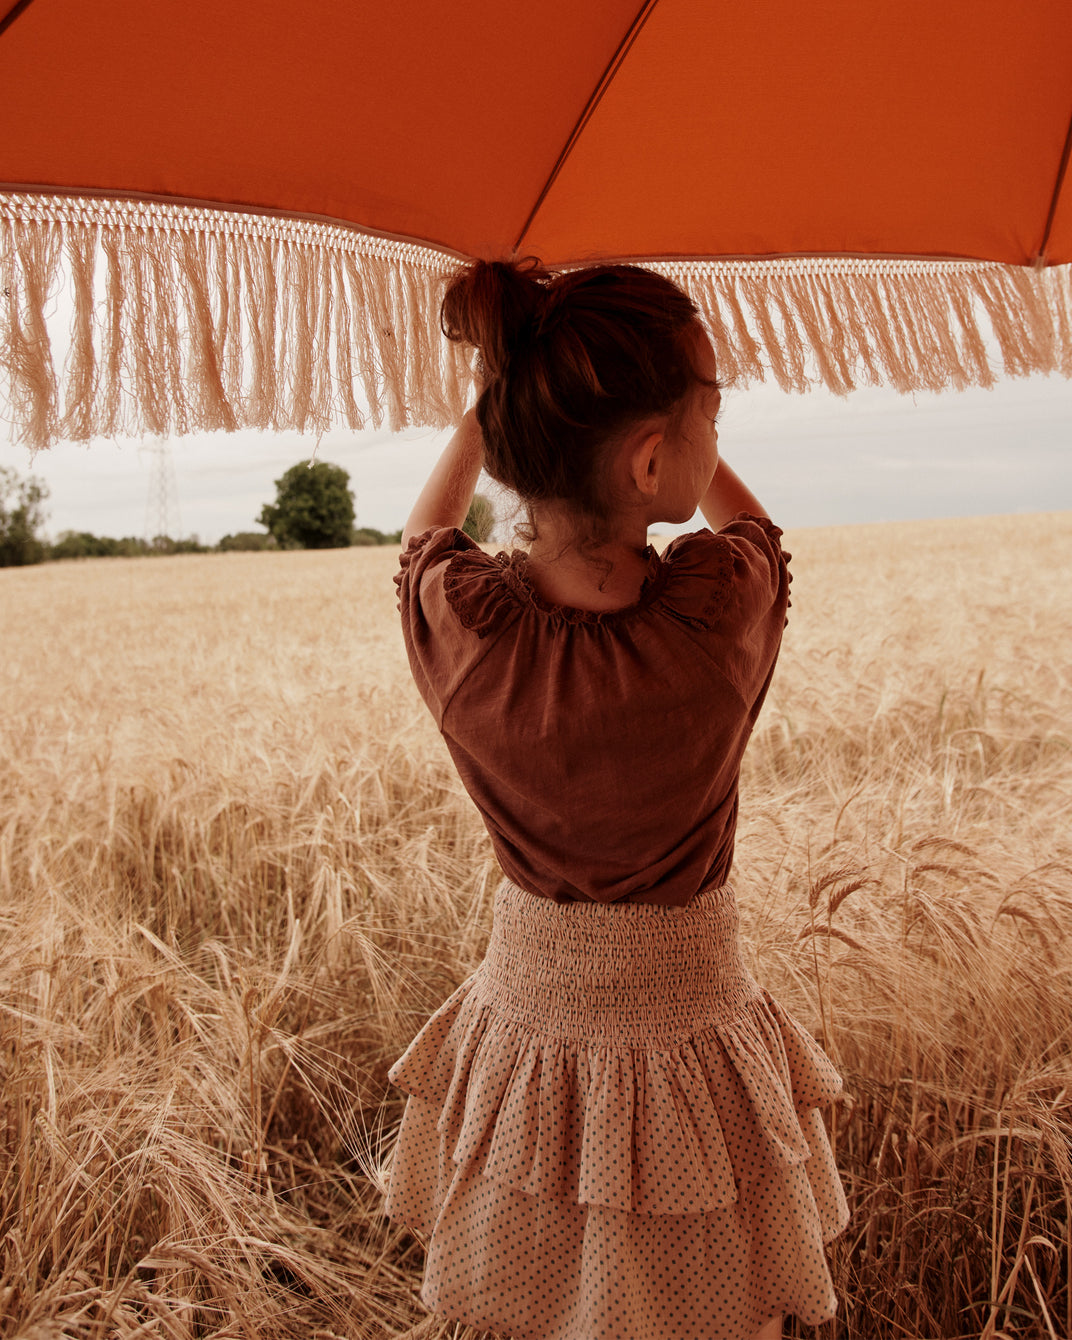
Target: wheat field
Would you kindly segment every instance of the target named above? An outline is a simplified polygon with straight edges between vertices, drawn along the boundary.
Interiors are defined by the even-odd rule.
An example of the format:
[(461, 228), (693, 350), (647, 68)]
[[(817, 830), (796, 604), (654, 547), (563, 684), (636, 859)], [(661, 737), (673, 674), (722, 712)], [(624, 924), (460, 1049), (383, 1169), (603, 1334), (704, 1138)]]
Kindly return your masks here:
[[(394, 607), (392, 551), (363, 549), (54, 563), (0, 575), (0, 1336), (269, 1340), (472, 1334), (426, 1317), (417, 1301), (421, 1246), (380, 1217), (375, 1171), (402, 1109), (385, 1072), (426, 1016), (481, 958), (496, 872), (482, 828), (408, 679)], [(800, 531), (785, 540), (794, 553), (793, 607), (775, 683), (745, 761), (735, 876), (746, 954), (755, 975), (814, 1031), (846, 1077), (846, 1097), (829, 1118), (853, 1219), (831, 1255), (842, 1308), (821, 1337), (1065, 1337), (1072, 1333), (1072, 744), (1072, 514)]]

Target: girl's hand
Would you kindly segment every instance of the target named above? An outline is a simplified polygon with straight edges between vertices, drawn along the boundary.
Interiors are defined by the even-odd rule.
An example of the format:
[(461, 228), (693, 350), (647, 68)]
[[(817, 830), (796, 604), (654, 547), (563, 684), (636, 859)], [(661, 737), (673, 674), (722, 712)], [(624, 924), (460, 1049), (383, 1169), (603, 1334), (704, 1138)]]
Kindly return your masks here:
[(406, 548), (411, 538), (433, 527), (461, 527), (467, 514), (483, 464), (484, 452), (482, 434), (473, 408), (466, 413), (433, 469), (412, 510), (403, 531), (402, 546)]

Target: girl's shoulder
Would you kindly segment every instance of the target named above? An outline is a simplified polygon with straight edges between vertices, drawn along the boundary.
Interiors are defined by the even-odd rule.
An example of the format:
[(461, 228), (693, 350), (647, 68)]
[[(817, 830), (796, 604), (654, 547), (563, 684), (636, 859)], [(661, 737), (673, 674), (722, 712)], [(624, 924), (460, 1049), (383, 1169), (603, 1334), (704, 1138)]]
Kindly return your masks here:
[(769, 610), (774, 610), (781, 604), (788, 609), (788, 586), (792, 579), (788, 566), (791, 555), (782, 549), (780, 542), (783, 531), (768, 518), (740, 512), (717, 532), (705, 529), (672, 539), (663, 552), (662, 561), (669, 570), (663, 601), (684, 620), (707, 629), (728, 622), (752, 623)]
[(403, 555), (396, 580), (402, 609), (415, 600), (425, 604), (434, 592), (438, 603), (446, 605), (461, 625), (483, 638), (513, 622), (522, 612), (535, 612), (541, 623), (599, 625), (609, 628), (629, 623), (640, 611), (659, 610), (691, 626), (710, 629), (723, 622), (753, 621), (779, 602), (780, 593), (787, 593), (789, 556), (780, 547), (781, 530), (768, 519), (740, 513), (716, 533), (705, 529), (672, 539), (660, 556), (653, 547), (649, 550), (650, 572), (637, 603), (621, 609), (600, 612), (567, 608), (544, 601), (525, 579), (523, 554), (489, 553), (458, 528), (435, 528), (413, 538)]
[(783, 531), (769, 518), (740, 512), (716, 532), (706, 528), (673, 538), (662, 552), (663, 559), (680, 565), (683, 571), (698, 571), (715, 555), (721, 553), (744, 554), (750, 550), (771, 569), (792, 557), (781, 549), (780, 541)]
[(509, 564), (509, 555), (491, 555), (459, 528), (438, 527), (413, 537), (400, 556), (400, 568), (394, 579), (398, 589), (400, 609), (404, 612), (413, 602), (427, 604), (433, 591), (449, 608), (465, 628), (484, 638), (503, 622), (510, 609), (510, 593), (502, 575)]

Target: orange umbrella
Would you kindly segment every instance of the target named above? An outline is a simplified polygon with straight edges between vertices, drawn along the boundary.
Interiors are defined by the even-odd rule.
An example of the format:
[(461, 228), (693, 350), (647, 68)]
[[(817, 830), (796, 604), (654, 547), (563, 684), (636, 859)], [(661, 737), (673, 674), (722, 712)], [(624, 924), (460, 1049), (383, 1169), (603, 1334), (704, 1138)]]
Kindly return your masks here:
[(787, 388), (885, 381), (904, 389), (991, 382), (997, 371), (1072, 370), (1072, 188), (1065, 183), (1072, 128), (1072, 9), (1067, 0), (916, 0), (873, 6), (854, 0), (646, 0), (542, 0), (538, 3), (323, 0), (0, 0), (0, 296), (0, 351), (19, 434), (35, 448), (62, 437), (254, 426), (322, 431), (336, 423), (448, 423), (466, 400), (468, 364), (437, 335), (435, 313), (444, 278), (460, 257), (532, 252), (554, 266), (607, 257), (664, 263), (704, 309), (725, 374), (740, 381), (772, 374)]

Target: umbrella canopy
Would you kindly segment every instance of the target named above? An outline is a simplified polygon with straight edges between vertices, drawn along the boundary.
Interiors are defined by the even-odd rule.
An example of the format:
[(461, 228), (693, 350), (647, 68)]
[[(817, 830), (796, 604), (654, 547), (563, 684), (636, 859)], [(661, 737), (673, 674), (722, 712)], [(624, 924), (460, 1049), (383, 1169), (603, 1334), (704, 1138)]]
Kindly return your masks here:
[[(445, 277), (462, 257), (534, 253), (553, 266), (610, 258), (658, 262), (701, 304), (729, 378), (774, 377), (797, 390), (819, 379), (836, 390), (884, 379), (903, 389), (986, 383), (1004, 371), (1072, 370), (1072, 189), (1065, 181), (1072, 127), (1072, 9), (1065, 0), (902, 0), (896, 5), (780, 0), (540, 0), (531, 6), (410, 0), (378, 5), (342, 0), (113, 0), (0, 0), (0, 83), (5, 95), (0, 148), (0, 344), (20, 433), (35, 447), (65, 436), (253, 425), (322, 430), (336, 422), (447, 423), (465, 403), (467, 363), (437, 335), (434, 315)], [(57, 333), (56, 310), (69, 313), (69, 330)]]

